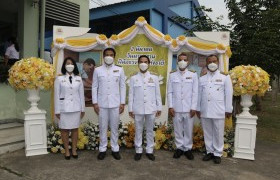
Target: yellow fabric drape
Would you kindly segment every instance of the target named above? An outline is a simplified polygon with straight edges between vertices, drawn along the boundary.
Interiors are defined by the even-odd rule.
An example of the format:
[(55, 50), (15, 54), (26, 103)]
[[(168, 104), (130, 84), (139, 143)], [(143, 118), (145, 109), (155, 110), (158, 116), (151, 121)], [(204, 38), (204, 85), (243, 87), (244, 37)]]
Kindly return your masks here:
[(132, 26), (119, 34), (118, 36), (120, 39), (124, 39), (126, 37), (134, 31), (136, 27), (136, 25), (134, 25)]
[(66, 41), (67, 44), (71, 46), (87, 46), (97, 43), (97, 40), (94, 38), (89, 38), (87, 39), (70, 39)]
[(150, 25), (148, 24), (146, 24), (147, 27), (152, 33), (161, 38), (163, 38), (163, 35)]

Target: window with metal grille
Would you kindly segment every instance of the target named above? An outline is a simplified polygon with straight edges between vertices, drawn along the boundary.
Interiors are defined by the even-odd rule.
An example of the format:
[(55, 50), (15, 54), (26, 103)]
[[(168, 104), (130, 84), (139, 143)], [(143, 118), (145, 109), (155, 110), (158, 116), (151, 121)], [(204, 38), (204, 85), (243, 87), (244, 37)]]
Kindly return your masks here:
[(46, 12), (45, 14), (46, 18), (47, 18), (62, 22), (75, 26), (79, 26), (80, 14), (80, 5), (64, 0), (46, 0)]

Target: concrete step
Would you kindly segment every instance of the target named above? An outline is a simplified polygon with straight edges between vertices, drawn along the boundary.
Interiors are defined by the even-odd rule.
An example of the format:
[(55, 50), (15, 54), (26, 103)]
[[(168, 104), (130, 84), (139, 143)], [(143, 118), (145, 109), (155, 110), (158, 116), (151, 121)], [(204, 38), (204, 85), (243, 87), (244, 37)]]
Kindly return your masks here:
[(16, 122), (12, 123), (0, 124), (0, 130), (5, 129), (13, 128), (17, 127), (21, 127), (25, 126), (21, 123)]
[(0, 154), (10, 152), (24, 148), (25, 144), (24, 141), (25, 137), (24, 136), (24, 126), (22, 123), (14, 122), (9, 122), (11, 123), (0, 124)]

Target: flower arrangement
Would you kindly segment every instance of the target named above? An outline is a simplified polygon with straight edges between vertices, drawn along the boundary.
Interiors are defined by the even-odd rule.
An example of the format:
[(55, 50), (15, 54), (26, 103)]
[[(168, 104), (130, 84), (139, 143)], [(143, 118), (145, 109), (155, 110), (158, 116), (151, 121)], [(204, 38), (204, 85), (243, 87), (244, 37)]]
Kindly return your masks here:
[(229, 73), (232, 80), (233, 87), (234, 91), (234, 96), (245, 95), (243, 94), (256, 95), (264, 95), (264, 94), (269, 88), (269, 74), (265, 71), (259, 67), (255, 66), (247, 65), (249, 66), (240, 65), (242, 66), (237, 66), (230, 71)]
[[(47, 142), (47, 147), (50, 152), (55, 153), (59, 153), (59, 152), (64, 154), (65, 152), (65, 150), (62, 139), (61, 138), (61, 133), (59, 130), (58, 126), (56, 125), (49, 124), (47, 127), (47, 135), (48, 133)], [(81, 150), (86, 148), (85, 147), (88, 145), (89, 141), (89, 137), (87, 136), (83, 133), (85, 127), (81, 126), (78, 131), (78, 137), (77, 148)], [(71, 137), (71, 133), (69, 136), (69, 149), (71, 149), (71, 143), (72, 145)]]
[(18, 90), (29, 89), (49, 89), (53, 87), (54, 80), (55, 76), (55, 70), (53, 66), (47, 62), (42, 59), (34, 57), (30, 57), (16, 62), (11, 68), (9, 71), (9, 78), (8, 80), (12, 87), (13, 87)]
[(201, 125), (194, 125), (193, 134), (193, 150), (200, 151), (198, 152), (203, 152), (204, 150), (205, 145), (204, 143), (204, 139), (202, 127)]
[[(168, 123), (160, 124), (155, 124), (154, 128), (155, 136), (155, 149), (162, 149), (172, 151), (176, 149), (175, 142), (174, 131), (172, 121), (169, 117)], [(98, 150), (99, 142), (99, 126), (93, 123), (88, 121), (88, 122), (83, 123), (79, 129), (79, 136), (78, 141), (77, 148), (81, 150), (83, 149), (92, 150)], [(132, 148), (134, 147), (135, 127), (133, 122), (130, 122), (126, 124), (119, 123), (119, 140), (118, 142), (121, 147)], [(53, 153), (65, 153), (60, 133), (57, 126), (52, 125), (48, 125), (48, 149)], [(205, 152), (205, 147), (203, 135), (203, 131), (201, 125), (195, 125), (193, 132), (193, 151)], [(231, 157), (234, 151), (233, 147), (234, 143), (234, 129), (233, 128), (225, 130), (224, 141), (224, 148), (223, 157)], [(107, 134), (108, 138), (108, 148), (110, 148), (110, 129)], [(143, 145), (147, 144), (146, 143), (145, 132), (143, 132)], [(71, 138), (69, 143), (69, 148), (71, 148)]]

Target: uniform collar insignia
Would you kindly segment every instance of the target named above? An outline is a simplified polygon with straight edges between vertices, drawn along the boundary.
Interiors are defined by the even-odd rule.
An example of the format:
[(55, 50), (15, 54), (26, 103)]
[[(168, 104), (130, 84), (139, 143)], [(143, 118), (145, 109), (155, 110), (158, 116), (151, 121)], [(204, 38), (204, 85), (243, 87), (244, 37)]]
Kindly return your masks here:
[(148, 83), (154, 83), (153, 79), (150, 77)]

